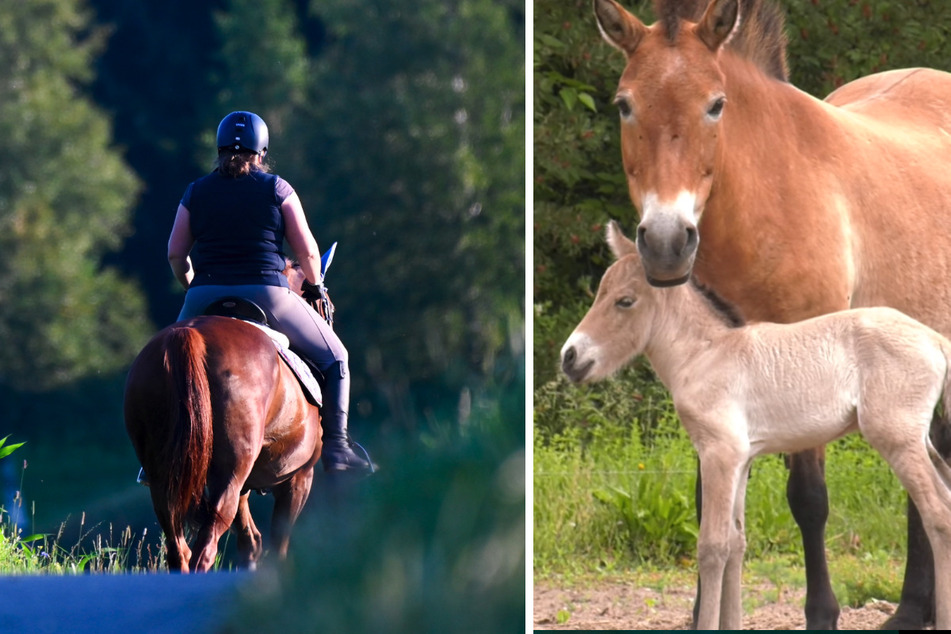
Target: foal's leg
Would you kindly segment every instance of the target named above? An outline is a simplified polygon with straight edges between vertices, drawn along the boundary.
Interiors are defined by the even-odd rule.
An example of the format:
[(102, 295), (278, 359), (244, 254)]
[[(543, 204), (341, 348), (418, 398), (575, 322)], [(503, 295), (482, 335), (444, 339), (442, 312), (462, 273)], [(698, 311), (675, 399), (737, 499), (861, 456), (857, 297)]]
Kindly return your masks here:
[[(935, 608), (935, 600), (934, 557), (920, 515), (913, 501), (909, 497), (907, 512), (907, 560), (899, 606), (894, 614), (882, 625), (882, 629), (899, 630), (922, 629), (926, 625), (934, 622)], [(931, 440), (940, 454), (946, 457), (951, 456), (951, 426), (947, 420), (947, 415), (935, 415), (931, 427)]]
[[(695, 497), (695, 505), (698, 524), (702, 524), (702, 474), (698, 457), (696, 472)], [(697, 588), (692, 614), (692, 628), (697, 630), (697, 625), (702, 594), (702, 583), (698, 573)]]
[(274, 488), (275, 506), (272, 521), (272, 540), (279, 557), (285, 558), (288, 551), (291, 530), (310, 494), (314, 473), (313, 466), (303, 468), (288, 480)]
[(241, 495), (233, 526), (237, 535), (237, 545), (239, 556), (238, 566), (254, 570), (263, 550), (263, 542), (262, 537), (253, 520), (249, 506), (250, 491)]
[(890, 454), (882, 453), (894, 470), (917, 507), (934, 556), (935, 602), (935, 624), (937, 630), (947, 630), (951, 625), (951, 491), (935, 470), (924, 444), (892, 450)]
[(807, 629), (837, 629), (839, 607), (831, 586), (825, 551), (824, 532), (829, 513), (828, 498), (824, 475), (824, 464), (825, 452), (824, 447), (785, 456), (789, 474), (787, 485), (787, 499), (790, 509), (802, 535), (805, 559), (806, 577), (806, 591), (805, 612)]
[(729, 540), (730, 549), (724, 572), (723, 593), (721, 600), (720, 629), (729, 630), (740, 630), (742, 623), (742, 570), (746, 545), (745, 530), (745, 500), (746, 490), (749, 478), (749, 463), (742, 470), (736, 484), (736, 488)]
[(917, 630), (934, 621), (935, 601), (934, 589), (935, 585), (933, 553), (918, 510), (910, 495), (907, 504), (907, 559), (899, 605), (894, 614), (882, 625), (882, 629), (893, 630)]
[[(737, 456), (733, 447), (709, 447), (701, 456), (702, 490), (704, 509), (698, 541), (698, 566), (703, 592), (700, 597), (697, 629), (719, 629), (721, 622), (721, 606), (724, 596), (733, 602), (738, 591), (731, 589), (724, 592), (725, 574), (729, 563), (731, 567), (730, 581), (734, 581), (733, 570), (734, 564), (731, 560), (733, 524), (739, 480), (743, 471), (744, 458)], [(729, 620), (735, 619), (731, 613)]]
[[(745, 531), (745, 496), (750, 474), (748, 466), (742, 480), (742, 489), (738, 492), (737, 501), (738, 506), (734, 516), (734, 523), (737, 528), (737, 533), (733, 535), (740, 552), (738, 563), (734, 562), (734, 566), (738, 564), (737, 579), (741, 579), (742, 569), (742, 564), (746, 546)], [(742, 618), (742, 606), (741, 593), (736, 593), (736, 597), (727, 598), (725, 595), (721, 600), (721, 609), (725, 611), (730, 606), (731, 614), (738, 613), (736, 625), (724, 625), (724, 616), (721, 612), (721, 628), (726, 629), (739, 629)], [(697, 467), (697, 477), (695, 487), (695, 503), (698, 519), (698, 523), (702, 522), (702, 475), (698, 458)], [(692, 628), (697, 629), (702, 592), (702, 584), (698, 574), (697, 588), (692, 615)], [(724, 587), (733, 587), (741, 589), (741, 584), (729, 586), (725, 583)], [(735, 574), (731, 571), (727, 571), (728, 575)]]

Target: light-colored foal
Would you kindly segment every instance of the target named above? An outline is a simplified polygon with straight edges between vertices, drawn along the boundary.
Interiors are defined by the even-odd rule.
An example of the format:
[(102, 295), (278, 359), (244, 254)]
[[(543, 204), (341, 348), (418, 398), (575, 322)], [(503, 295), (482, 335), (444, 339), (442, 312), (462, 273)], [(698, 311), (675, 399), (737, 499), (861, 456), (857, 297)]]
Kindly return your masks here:
[(563, 370), (575, 383), (606, 378), (642, 352), (646, 354), (660, 379), (672, 394), (675, 408), (700, 457), (703, 507), (698, 546), (698, 563), (702, 592), (697, 629), (740, 629), (742, 616), (740, 589), (744, 549), (744, 506), (747, 475), (752, 459), (760, 454), (799, 451), (822, 445), (857, 430), (889, 463), (919, 509), (935, 558), (937, 628), (951, 628), (951, 471), (935, 450), (928, 437), (934, 410), (950, 387), (951, 341), (893, 308), (868, 308), (843, 311), (792, 324), (759, 323), (743, 325), (710, 295), (692, 284), (660, 289), (648, 284), (634, 243), (611, 221), (606, 237), (617, 260), (605, 273), (592, 306), (560, 351)]

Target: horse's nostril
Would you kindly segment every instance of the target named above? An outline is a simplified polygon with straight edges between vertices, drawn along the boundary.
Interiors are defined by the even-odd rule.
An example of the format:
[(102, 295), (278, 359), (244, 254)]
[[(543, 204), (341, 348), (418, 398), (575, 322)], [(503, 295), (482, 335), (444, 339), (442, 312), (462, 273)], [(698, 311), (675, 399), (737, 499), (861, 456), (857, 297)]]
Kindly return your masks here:
[(682, 241), (678, 239), (672, 246), (673, 253), (678, 257), (684, 257), (690, 254), (696, 248), (698, 239), (696, 227), (686, 226), (678, 238), (683, 237)]
[(563, 355), (562, 363), (564, 368), (569, 368), (573, 365), (576, 358), (576, 352), (573, 347), (566, 349)]
[(696, 228), (691, 226), (686, 228), (686, 234), (687, 238), (685, 248), (690, 249), (695, 248), (698, 242), (698, 232)]

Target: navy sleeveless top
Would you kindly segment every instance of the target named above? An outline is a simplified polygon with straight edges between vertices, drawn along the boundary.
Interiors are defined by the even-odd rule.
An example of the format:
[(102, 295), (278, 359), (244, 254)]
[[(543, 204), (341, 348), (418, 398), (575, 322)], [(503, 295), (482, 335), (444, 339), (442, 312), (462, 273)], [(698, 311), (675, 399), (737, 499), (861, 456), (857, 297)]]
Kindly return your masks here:
[(286, 277), (282, 274), (285, 264), (283, 245), (285, 228), (281, 208), (283, 201), (294, 192), (293, 188), (279, 176), (258, 171), (236, 178), (226, 178), (216, 170), (188, 185), (180, 203), (190, 211), (190, 226), (195, 242), (190, 254), (195, 273), (191, 286), (210, 285), (236, 285), (247, 284), (288, 287)]

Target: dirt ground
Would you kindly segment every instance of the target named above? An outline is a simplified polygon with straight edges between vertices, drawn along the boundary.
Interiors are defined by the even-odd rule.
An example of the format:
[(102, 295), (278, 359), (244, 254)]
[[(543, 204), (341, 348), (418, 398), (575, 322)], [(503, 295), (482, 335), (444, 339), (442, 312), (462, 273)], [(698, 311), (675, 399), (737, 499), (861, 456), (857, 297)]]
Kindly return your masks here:
[[(546, 583), (536, 583), (534, 589), (534, 629), (539, 630), (601, 630), (624, 629), (648, 630), (689, 629), (694, 591), (692, 587), (668, 587), (662, 591), (613, 582), (603, 582), (581, 589), (562, 589)], [(745, 611), (743, 623), (744, 629), (756, 629), (783, 630), (804, 629), (805, 621), (803, 612), (804, 590), (785, 590), (777, 601), (775, 589), (766, 586), (743, 589)], [(839, 629), (865, 630), (878, 629), (895, 609), (895, 604), (883, 601), (874, 601), (861, 608), (842, 608), (838, 625)]]

